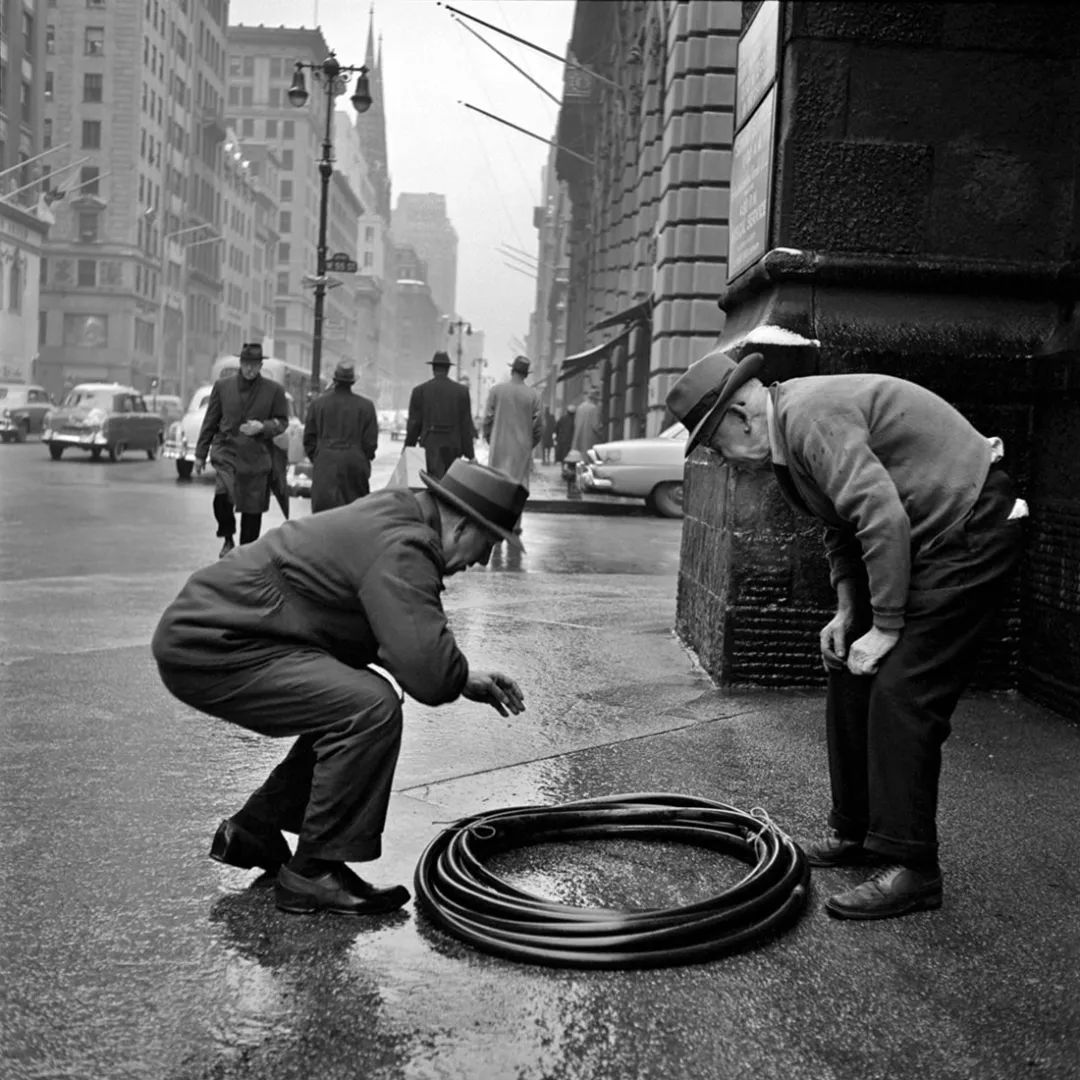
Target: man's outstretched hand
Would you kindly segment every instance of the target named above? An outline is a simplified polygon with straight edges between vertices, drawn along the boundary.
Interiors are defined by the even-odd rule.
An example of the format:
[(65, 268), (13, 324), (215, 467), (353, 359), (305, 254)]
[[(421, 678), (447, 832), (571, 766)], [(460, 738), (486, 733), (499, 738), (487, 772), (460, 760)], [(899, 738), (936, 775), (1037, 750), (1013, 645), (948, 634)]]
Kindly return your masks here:
[(525, 707), (522, 693), (515, 681), (500, 673), (470, 672), (467, 682), (462, 692), (464, 697), (473, 701), (489, 704), (503, 716), (522, 713)]

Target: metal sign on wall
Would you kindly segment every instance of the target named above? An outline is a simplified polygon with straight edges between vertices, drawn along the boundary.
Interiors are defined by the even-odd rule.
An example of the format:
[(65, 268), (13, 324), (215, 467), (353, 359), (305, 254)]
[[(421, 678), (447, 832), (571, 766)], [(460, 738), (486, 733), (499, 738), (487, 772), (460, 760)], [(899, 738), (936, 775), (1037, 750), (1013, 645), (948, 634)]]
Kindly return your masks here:
[(780, 0), (763, 0), (739, 43), (737, 62), (736, 102), (736, 132), (733, 146), (727, 272), (729, 282), (763, 256), (768, 249), (773, 177), (773, 146), (775, 130), (780, 21)]

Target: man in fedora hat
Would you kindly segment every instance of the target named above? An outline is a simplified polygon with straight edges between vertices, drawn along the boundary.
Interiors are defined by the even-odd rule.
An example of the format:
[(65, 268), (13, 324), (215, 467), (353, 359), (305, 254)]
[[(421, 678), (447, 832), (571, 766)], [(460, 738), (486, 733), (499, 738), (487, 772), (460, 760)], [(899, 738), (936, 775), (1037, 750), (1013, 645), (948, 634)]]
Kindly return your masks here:
[[(459, 649), (441, 604), (444, 579), (473, 565), (486, 565), (498, 540), (521, 547), (514, 530), (528, 494), (525, 489), (493, 469), (459, 460), (438, 480), (421, 471), (424, 491), (387, 488), (342, 507), (288, 522), (229, 557), (194, 573), (165, 611), (153, 636), (152, 650), (165, 686), (185, 704), (259, 734), (296, 739), (286, 756), (236, 814), (220, 823), (209, 854), (222, 863), (276, 873), (276, 904), (285, 911), (360, 915), (397, 909), (410, 898), (404, 886), (377, 888), (357, 876), (346, 864), (378, 859), (402, 728), (402, 701), (390, 680), (370, 665), (378, 664), (410, 696), (431, 707), (465, 698), (490, 705), (503, 716), (524, 710), (522, 692), (511, 677), (475, 670)], [(281, 831), (299, 834), (296, 850), (291, 853)]]
[(766, 385), (768, 364), (762, 351), (751, 351), (738, 360), (718, 350), (692, 365), (671, 390), (666, 404), (691, 431), (686, 452), (706, 446), (728, 464), (772, 469), (789, 504), (822, 520), (831, 580), (837, 594), (837, 612), (820, 632), (820, 650), (828, 676), (826, 727), (833, 805), (828, 836), (804, 845), (810, 864), (821, 867), (880, 864), (867, 882), (828, 898), (825, 909), (839, 919), (880, 919), (938, 907), (943, 900), (936, 820), (942, 745), (949, 734), (951, 714), (970, 677), (981, 638), (1007, 591), (1004, 583), (1020, 552), (1025, 507), (999, 463), (1000, 440), (985, 438), (952, 406), (919, 384), (880, 374), (812, 376)]
[(518, 354), (511, 363), (509, 380), (496, 384), (489, 393), (482, 428), (483, 437), (489, 444), (488, 464), (527, 487), (531, 468), (533, 448), (539, 444), (542, 433), (539, 393), (525, 383), (530, 367), (528, 358)]
[(284, 388), (274, 381), (261, 376), (263, 357), (261, 344), (243, 344), (239, 357), (239, 372), (224, 375), (214, 384), (195, 450), (195, 473), (203, 473), (208, 455), (212, 459), (216, 480), (213, 506), (218, 536), (224, 540), (218, 557), (227, 555), (235, 547), (236, 513), (240, 514), (240, 545), (258, 539), (261, 529), (261, 517), (269, 508), (272, 490), (288, 517), (288, 497), (285, 485), (287, 455), (272, 442), (288, 428), (288, 409)]
[(378, 422), (374, 403), (368, 398), (353, 391), (355, 373), (353, 363), (340, 362), (335, 368), (332, 387), (311, 403), (305, 423), (303, 442), (305, 451), (313, 465), (311, 508), (313, 513), (343, 505), (368, 494), (371, 466), (378, 445)]
[(433, 370), (432, 378), (414, 387), (411, 393), (404, 446), (420, 446), (424, 448), (428, 474), (437, 479), (443, 475), (455, 459), (463, 457), (474, 461), (474, 429), (469, 388), (449, 378), (451, 359), (445, 351), (437, 351), (429, 362)]

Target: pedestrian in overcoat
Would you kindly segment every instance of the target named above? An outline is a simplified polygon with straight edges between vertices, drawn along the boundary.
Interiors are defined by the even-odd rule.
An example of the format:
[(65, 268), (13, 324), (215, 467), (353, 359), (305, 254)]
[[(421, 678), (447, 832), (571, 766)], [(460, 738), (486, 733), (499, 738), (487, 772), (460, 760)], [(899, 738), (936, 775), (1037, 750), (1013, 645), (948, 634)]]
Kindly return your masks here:
[(600, 392), (597, 388), (593, 387), (588, 390), (586, 397), (578, 406), (574, 420), (574, 429), (571, 448), (579, 453), (583, 461), (588, 459), (588, 450), (602, 440), (601, 414), (599, 406)]
[(766, 357), (755, 351), (738, 361), (719, 351), (693, 364), (668, 394), (667, 405), (691, 432), (686, 447), (707, 446), (727, 463), (771, 469), (790, 505), (821, 520), (838, 611), (820, 632), (820, 650), (828, 676), (826, 730), (833, 805), (828, 836), (802, 844), (812, 866), (885, 865), (865, 882), (826, 899), (826, 910), (839, 919), (878, 919), (939, 907), (943, 897), (936, 822), (942, 746), (950, 731), (950, 717), (971, 675), (980, 642), (1007, 592), (1008, 575), (1019, 556), (1026, 507), (1000, 463), (1001, 440), (984, 438), (957, 409), (918, 384), (882, 374), (820, 375), (765, 385)]
[(572, 445), (576, 410), (577, 405), (572, 403), (567, 405), (564, 411), (560, 416), (556, 424), (555, 443), (555, 460), (558, 464), (563, 462)]
[(355, 371), (352, 363), (339, 363), (334, 371), (332, 388), (321, 395), (311, 404), (305, 423), (303, 442), (305, 451), (313, 465), (311, 508), (313, 513), (344, 505), (368, 494), (371, 465), (376, 453), (378, 441), (378, 421), (374, 403), (367, 397), (354, 393)]
[(209, 457), (214, 467), (216, 480), (213, 507), (219, 537), (224, 538), (220, 556), (228, 554), (235, 547), (236, 513), (240, 513), (240, 544), (246, 544), (258, 538), (261, 530), (261, 515), (268, 510), (272, 491), (288, 518), (288, 495), (286, 486), (287, 454), (272, 442), (287, 430), (289, 416), (284, 387), (260, 374), (263, 360), (261, 344), (244, 344), (239, 355), (239, 372), (222, 376), (213, 387), (195, 450), (195, 473), (201, 474)]
[(527, 487), (531, 470), (533, 448), (539, 444), (542, 435), (539, 392), (525, 383), (530, 367), (529, 358), (519, 355), (512, 361), (510, 379), (492, 387), (488, 397), (482, 428), (483, 436), (489, 444), (488, 464)]
[[(527, 497), (526, 490), (487, 466), (456, 460), (439, 481), (421, 470), (422, 492), (390, 487), (339, 508), (293, 520), (192, 575), (160, 619), (151, 646), (165, 687), (188, 706), (265, 736), (296, 738), (288, 754), (235, 815), (221, 822), (211, 846), (211, 857), (226, 864), (276, 873), (276, 904), (285, 911), (364, 914), (397, 909), (410, 898), (405, 887), (377, 888), (357, 876), (345, 863), (378, 859), (402, 730), (402, 700), (391, 679), (408, 695), (431, 707), (462, 697), (490, 705), (504, 716), (524, 710), (522, 693), (511, 677), (475, 670), (458, 647), (441, 604), (445, 578), (475, 564), (486, 565), (497, 540), (521, 547), (513, 531)], [(292, 853), (281, 831), (299, 834)]]
[(550, 408), (546, 405), (543, 410), (542, 423), (541, 450), (542, 455), (541, 462), (546, 465), (551, 462), (555, 444), (556, 426), (556, 420)]
[(449, 378), (450, 358), (446, 352), (438, 351), (430, 362), (434, 377), (413, 388), (410, 397), (405, 443), (406, 447), (419, 445), (424, 448), (428, 474), (437, 479), (444, 474), (453, 460), (461, 457), (474, 461), (474, 428), (470, 394), (467, 387)]

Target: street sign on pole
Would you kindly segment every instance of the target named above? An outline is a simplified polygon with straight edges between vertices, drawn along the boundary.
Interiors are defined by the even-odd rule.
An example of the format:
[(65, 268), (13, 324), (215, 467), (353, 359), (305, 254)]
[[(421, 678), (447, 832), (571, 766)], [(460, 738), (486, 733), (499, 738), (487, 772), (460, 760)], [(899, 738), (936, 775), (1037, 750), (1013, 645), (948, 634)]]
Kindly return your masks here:
[(355, 273), (358, 269), (358, 263), (345, 253), (339, 252), (328, 257), (326, 261), (326, 271), (338, 273)]

